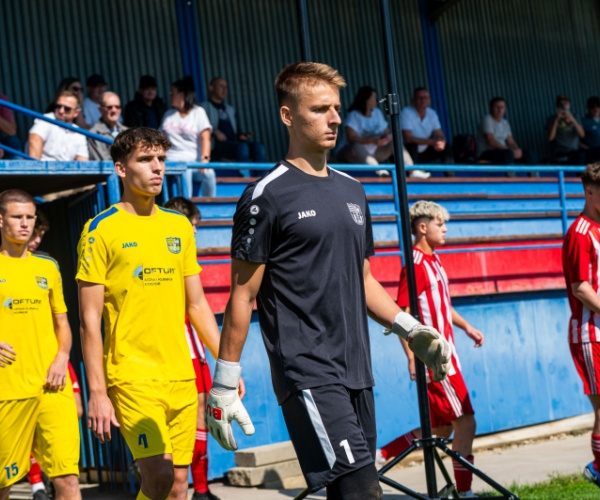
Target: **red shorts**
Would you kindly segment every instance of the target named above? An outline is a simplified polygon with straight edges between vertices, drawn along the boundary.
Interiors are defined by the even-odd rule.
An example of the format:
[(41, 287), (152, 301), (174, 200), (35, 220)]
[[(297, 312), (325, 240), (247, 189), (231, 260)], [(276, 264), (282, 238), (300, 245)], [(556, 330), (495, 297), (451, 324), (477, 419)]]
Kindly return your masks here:
[(196, 380), (195, 380), (198, 393), (208, 393), (212, 386), (212, 379), (208, 363), (200, 361), (198, 358), (192, 359), (194, 368), (196, 375)]
[(600, 342), (587, 342), (585, 343), (570, 344), (571, 353), (577, 370), (582, 380), (584, 388), (584, 394), (589, 395), (595, 395), (600, 394)]
[(448, 375), (442, 382), (432, 382), (428, 383), (428, 395), (431, 417), (431, 424), (433, 428), (449, 425), (454, 420), (463, 415), (474, 414), (467, 388), (461, 373), (458, 371), (453, 375)]

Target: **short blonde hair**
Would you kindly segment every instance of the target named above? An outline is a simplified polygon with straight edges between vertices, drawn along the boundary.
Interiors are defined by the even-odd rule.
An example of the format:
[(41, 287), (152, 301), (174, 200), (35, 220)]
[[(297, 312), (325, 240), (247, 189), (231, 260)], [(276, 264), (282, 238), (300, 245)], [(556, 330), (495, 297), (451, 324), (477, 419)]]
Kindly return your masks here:
[(324, 83), (338, 89), (346, 86), (345, 79), (341, 76), (337, 70), (326, 64), (313, 62), (297, 62), (287, 66), (280, 72), (275, 81), (275, 88), (277, 95), (279, 105), (290, 104), (294, 105), (298, 103), (303, 91), (306, 86), (315, 86), (320, 83)]
[(422, 218), (427, 218), (429, 222), (434, 219), (439, 219), (445, 222), (450, 220), (450, 215), (447, 209), (440, 205), (432, 201), (420, 200), (410, 207), (409, 211), (411, 230), (412, 234), (416, 234), (417, 226), (418, 221)]

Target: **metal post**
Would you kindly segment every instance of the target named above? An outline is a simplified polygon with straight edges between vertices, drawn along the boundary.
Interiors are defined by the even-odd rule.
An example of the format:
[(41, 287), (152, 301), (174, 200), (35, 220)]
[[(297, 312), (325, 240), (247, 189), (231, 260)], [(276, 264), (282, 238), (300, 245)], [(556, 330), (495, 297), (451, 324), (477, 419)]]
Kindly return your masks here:
[[(415, 276), (408, 206), (408, 198), (406, 186), (406, 174), (403, 162), (399, 99), (396, 91), (397, 87), (390, 17), (388, 0), (380, 0), (380, 6), (383, 38), (386, 60), (386, 69), (389, 93), (386, 97), (388, 112), (391, 118), (399, 201), (402, 232), (402, 239), (404, 250), (404, 261), (407, 272), (410, 312), (419, 319)], [(422, 437), (425, 444), (423, 448), (428, 497), (437, 498), (437, 491), (433, 448), (430, 444), (431, 433), (430, 416), (428, 401), (425, 367), (421, 361), (415, 358), (416, 377)]]
[(566, 193), (564, 175), (564, 170), (559, 169), (558, 174), (558, 182), (559, 194), (561, 210), (561, 216), (562, 224), (563, 236), (567, 234), (568, 228), (568, 219), (566, 197)]
[(310, 38), (308, 22), (308, 14), (307, 9), (306, 0), (297, 0), (297, 9), (299, 22), (299, 26), (301, 46), (301, 57), (303, 61), (311, 61), (312, 58), (311, 53)]

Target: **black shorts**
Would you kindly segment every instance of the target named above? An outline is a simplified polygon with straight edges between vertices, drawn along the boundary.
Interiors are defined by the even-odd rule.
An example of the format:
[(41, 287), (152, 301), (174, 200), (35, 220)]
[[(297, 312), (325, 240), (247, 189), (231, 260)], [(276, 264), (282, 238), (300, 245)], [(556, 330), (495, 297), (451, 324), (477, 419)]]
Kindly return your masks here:
[(353, 390), (340, 385), (328, 385), (315, 388), (302, 390), (291, 395), (281, 406), (288, 430), (309, 489), (313, 492), (325, 487), (341, 476), (373, 463), (375, 455), (377, 434), (376, 429), (374, 400), (372, 388)]

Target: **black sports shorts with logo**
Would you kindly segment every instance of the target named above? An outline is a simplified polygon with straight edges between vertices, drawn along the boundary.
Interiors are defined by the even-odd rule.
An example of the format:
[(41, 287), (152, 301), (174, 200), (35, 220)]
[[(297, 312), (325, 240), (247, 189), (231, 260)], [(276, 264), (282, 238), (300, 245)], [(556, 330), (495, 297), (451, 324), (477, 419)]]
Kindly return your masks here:
[(328, 385), (320, 387), (298, 391), (285, 400), (281, 406), (288, 430), (308, 486), (312, 493), (332, 483), (337, 478), (373, 463), (376, 449), (376, 431), (374, 397), (371, 387), (358, 390), (349, 389), (341, 385)]

